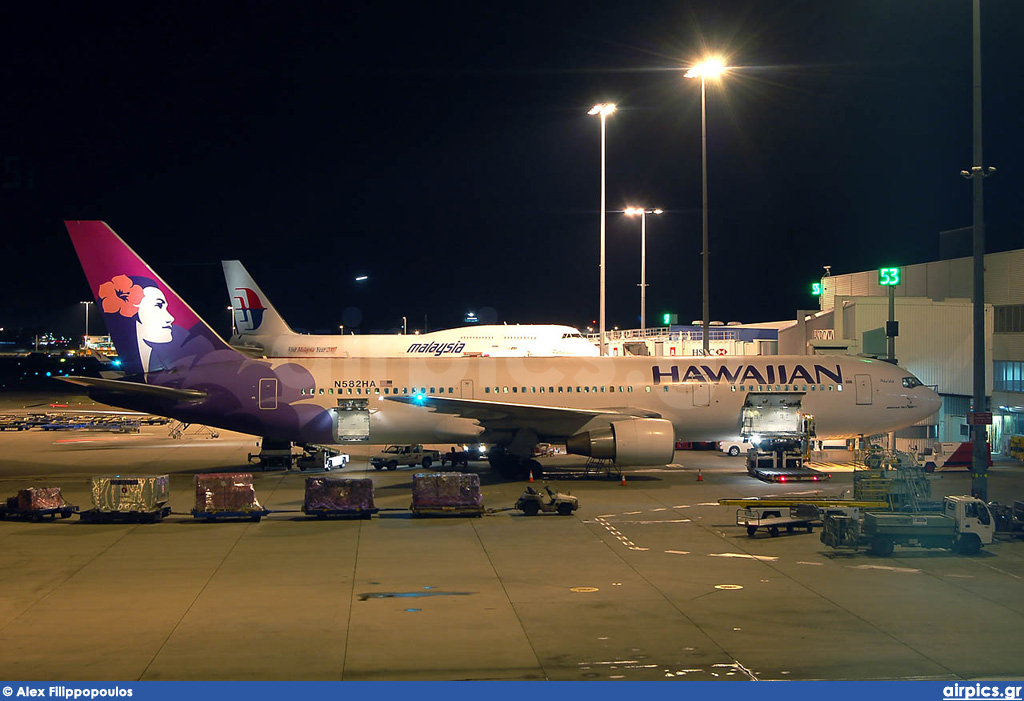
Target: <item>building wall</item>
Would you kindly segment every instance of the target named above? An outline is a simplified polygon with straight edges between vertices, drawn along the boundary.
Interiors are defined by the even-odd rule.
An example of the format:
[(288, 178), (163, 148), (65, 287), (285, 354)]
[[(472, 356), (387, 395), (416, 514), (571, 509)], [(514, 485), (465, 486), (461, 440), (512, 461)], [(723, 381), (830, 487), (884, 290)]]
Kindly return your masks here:
[[(957, 316), (956, 326), (943, 328), (941, 324), (919, 336), (909, 330), (927, 318), (913, 313), (909, 318), (899, 312), (901, 299), (926, 298), (938, 303), (970, 304), (973, 293), (973, 258), (967, 257), (902, 267), (902, 284), (894, 289), (901, 332), (896, 344), (896, 355), (901, 364), (928, 384), (936, 384), (947, 400), (937, 420), (944, 440), (960, 440), (962, 398), (973, 395), (972, 366), (973, 312), (966, 317)], [(1024, 305), (1024, 248), (1011, 251), (985, 254), (986, 346), (986, 394), (990, 395), (994, 421), (990, 434), (994, 450), (1000, 451), (1008, 436), (1024, 432), (1024, 392), (993, 392), (993, 361), (1024, 362), (1024, 333), (1015, 328), (995, 333), (992, 306)], [(878, 272), (872, 270), (822, 278), (823, 293), (818, 301), (822, 310), (838, 309), (834, 316), (838, 326), (857, 334), (872, 324), (883, 325), (887, 315), (868, 310), (864, 304), (842, 306), (852, 297), (862, 295), (866, 298), (877, 299), (881, 308), (887, 309), (888, 288), (878, 285)], [(952, 367), (962, 362), (958, 372)], [(928, 343), (935, 344), (929, 353)]]
[[(927, 385), (936, 386), (939, 394), (972, 396), (973, 328), (973, 304), (967, 300), (950, 300), (938, 302), (923, 298), (895, 299), (895, 318), (899, 323), (899, 335), (896, 339), (895, 354), (899, 365), (906, 368)], [(857, 353), (863, 342), (863, 332), (883, 327), (888, 319), (888, 299), (882, 297), (838, 298), (837, 305), (844, 313), (836, 315), (836, 336), (857, 341)], [(992, 392), (992, 306), (986, 305), (986, 373), (987, 395)]]

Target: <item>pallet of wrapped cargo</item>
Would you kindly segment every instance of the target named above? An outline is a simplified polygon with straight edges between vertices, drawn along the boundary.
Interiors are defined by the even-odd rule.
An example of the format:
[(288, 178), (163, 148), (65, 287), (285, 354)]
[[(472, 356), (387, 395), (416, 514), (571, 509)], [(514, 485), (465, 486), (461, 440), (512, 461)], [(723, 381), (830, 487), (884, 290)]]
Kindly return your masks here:
[(169, 475), (113, 475), (111, 476), (92, 476), (91, 481), (92, 509), (80, 513), (81, 521), (104, 523), (123, 521), (154, 522), (170, 514), (169, 499)]
[(62, 518), (68, 518), (74, 513), (78, 511), (78, 507), (65, 502), (59, 487), (43, 487), (21, 489), (16, 496), (7, 498), (5, 503), (0, 504), (0, 519), (18, 519), (40, 521), (47, 517), (54, 520), (58, 515)]
[(312, 476), (305, 479), (305, 497), (303, 507), (303, 513), (321, 518), (361, 518), (368, 519), (380, 510), (374, 506), (374, 491), (372, 479), (351, 479), (322, 476)]
[(271, 512), (261, 506), (256, 497), (252, 473), (212, 473), (195, 475), (196, 497), (195, 508), (191, 511), (194, 518), (210, 521), (221, 519), (233, 519), (240, 518), (257, 521)]
[(480, 491), (479, 476), (473, 473), (440, 472), (436, 473), (414, 473), (412, 482), (413, 496), (410, 508), (414, 515), (459, 516), (481, 516), (484, 510)]

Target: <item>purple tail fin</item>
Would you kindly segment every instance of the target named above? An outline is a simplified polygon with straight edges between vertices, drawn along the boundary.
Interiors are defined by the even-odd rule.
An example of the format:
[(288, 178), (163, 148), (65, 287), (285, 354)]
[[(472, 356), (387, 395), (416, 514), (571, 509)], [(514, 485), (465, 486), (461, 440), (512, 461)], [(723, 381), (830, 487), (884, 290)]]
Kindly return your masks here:
[(184, 359), (196, 356), (197, 341), (204, 338), (206, 350), (230, 350), (228, 345), (103, 221), (65, 221), (66, 225), (99, 310), (110, 333), (125, 372), (130, 375), (155, 372), (170, 369)]

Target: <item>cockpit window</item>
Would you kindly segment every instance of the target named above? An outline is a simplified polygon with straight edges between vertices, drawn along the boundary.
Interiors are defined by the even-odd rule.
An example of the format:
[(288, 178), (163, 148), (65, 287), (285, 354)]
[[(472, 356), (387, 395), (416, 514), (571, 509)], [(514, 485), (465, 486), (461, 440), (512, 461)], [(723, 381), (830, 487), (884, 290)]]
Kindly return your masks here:
[(910, 389), (918, 387), (923, 385), (923, 383), (915, 377), (911, 376), (906, 376), (902, 380), (903, 387)]

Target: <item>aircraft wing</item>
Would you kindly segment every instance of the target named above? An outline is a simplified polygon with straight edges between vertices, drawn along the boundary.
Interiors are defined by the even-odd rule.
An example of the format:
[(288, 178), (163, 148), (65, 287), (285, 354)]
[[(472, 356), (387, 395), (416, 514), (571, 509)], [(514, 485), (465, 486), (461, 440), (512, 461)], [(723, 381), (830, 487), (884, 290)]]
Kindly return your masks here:
[(476, 420), (486, 429), (493, 430), (524, 428), (533, 428), (538, 435), (553, 436), (568, 436), (576, 433), (593, 420), (604, 417), (610, 420), (617, 418), (662, 418), (659, 413), (632, 407), (616, 407), (597, 409), (584, 409), (560, 407), (550, 407), (462, 398), (413, 395), (386, 398), (390, 400), (415, 406), (425, 406), (438, 412)]
[(200, 390), (179, 389), (120, 380), (75, 376), (58, 376), (60, 380), (92, 389), (96, 389), (112, 395), (116, 395), (129, 399), (168, 400), (176, 402), (188, 402), (199, 401), (207, 397), (207, 393)]

